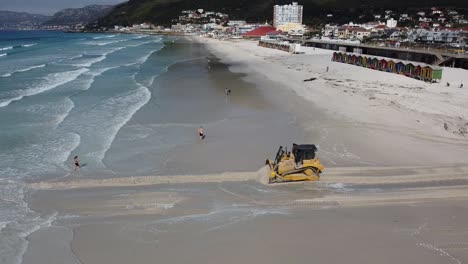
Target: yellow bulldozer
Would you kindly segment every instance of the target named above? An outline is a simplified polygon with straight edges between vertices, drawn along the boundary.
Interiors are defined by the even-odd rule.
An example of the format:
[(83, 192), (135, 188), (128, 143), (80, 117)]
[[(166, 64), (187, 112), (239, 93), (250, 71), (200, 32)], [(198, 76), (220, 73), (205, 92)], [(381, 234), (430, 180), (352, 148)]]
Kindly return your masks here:
[(314, 144), (301, 145), (294, 144), (291, 152), (281, 146), (280, 146), (275, 158), (273, 161), (267, 159), (266, 163), (269, 167), (269, 183), (275, 183), (295, 181), (318, 181), (320, 178), (320, 174), (324, 169), (324, 167), (316, 156), (317, 148)]

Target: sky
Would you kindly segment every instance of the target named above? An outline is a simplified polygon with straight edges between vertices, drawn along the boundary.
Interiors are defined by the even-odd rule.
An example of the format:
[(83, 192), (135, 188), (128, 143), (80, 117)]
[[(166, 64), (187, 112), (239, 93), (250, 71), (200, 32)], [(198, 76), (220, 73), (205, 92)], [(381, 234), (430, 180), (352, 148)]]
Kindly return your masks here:
[(15, 11), (22, 12), (26, 12), (30, 13), (37, 14), (51, 15), (60, 10), (66, 8), (73, 8), (96, 4), (101, 5), (115, 4), (126, 1), (124, 0), (0, 0), (0, 10)]

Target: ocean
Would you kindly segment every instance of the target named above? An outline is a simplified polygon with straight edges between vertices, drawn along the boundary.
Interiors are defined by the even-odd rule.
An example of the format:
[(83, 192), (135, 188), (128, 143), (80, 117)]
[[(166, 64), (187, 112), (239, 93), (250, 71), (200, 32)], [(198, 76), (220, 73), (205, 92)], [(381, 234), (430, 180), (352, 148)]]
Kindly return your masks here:
[(191, 58), (178, 53), (158, 58), (157, 53), (165, 46), (164, 42), (173, 42), (177, 39), (157, 36), (118, 34), (69, 34), (58, 32), (30, 31), (28, 32), (0, 32), (0, 250), (0, 263), (21, 263), (21, 257), (27, 246), (27, 236), (42, 226), (49, 225), (54, 221), (55, 215), (40, 215), (30, 210), (25, 201), (25, 181), (41, 178), (50, 180), (71, 175), (71, 156), (78, 155), (84, 166), (78, 175), (95, 174), (116, 174), (105, 165), (105, 158), (120, 129), (127, 123), (136, 112), (150, 101), (155, 79), (176, 61)]

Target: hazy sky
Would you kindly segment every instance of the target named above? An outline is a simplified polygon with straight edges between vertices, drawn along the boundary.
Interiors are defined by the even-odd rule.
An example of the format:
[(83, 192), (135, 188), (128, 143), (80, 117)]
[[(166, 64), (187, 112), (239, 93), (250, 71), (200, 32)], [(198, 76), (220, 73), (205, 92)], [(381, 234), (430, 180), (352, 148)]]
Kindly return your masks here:
[(100, 4), (98, 5), (107, 4), (114, 4), (122, 2), (125, 2), (125, 0), (0, 0), (0, 10), (17, 11), (27, 12), (31, 13), (51, 15), (57, 11), (65, 8), (76, 7), (82, 7), (87, 5)]

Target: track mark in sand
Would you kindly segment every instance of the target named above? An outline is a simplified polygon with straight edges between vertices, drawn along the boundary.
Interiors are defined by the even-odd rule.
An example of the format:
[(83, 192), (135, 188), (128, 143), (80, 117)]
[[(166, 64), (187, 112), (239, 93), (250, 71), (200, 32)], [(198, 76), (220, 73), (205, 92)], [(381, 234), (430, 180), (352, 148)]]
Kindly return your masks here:
[(397, 234), (407, 235), (414, 236), (420, 235), (423, 232), (428, 230), (428, 222), (426, 221), (421, 225), (416, 228), (402, 228), (394, 230), (393, 232)]
[(221, 186), (218, 186), (219, 189), (224, 192), (241, 199), (247, 203), (264, 206), (281, 206), (296, 207), (319, 208), (327, 208), (331, 206), (338, 206), (340, 205), (338, 201), (327, 200), (323, 200), (319, 198), (301, 199), (291, 199), (273, 203), (274, 202), (259, 201), (246, 196), (247, 195), (242, 195), (231, 191)]
[(437, 253), (441, 256), (444, 256), (450, 258), (453, 262), (458, 264), (462, 264), (462, 262), (458, 259), (449, 254), (448, 252), (431, 244), (427, 243), (418, 243), (415, 245), (428, 249)]
[(443, 245), (439, 245), (440, 248), (445, 249), (457, 249), (468, 250), (468, 242), (460, 242), (458, 243), (448, 243)]

